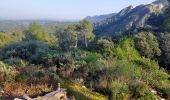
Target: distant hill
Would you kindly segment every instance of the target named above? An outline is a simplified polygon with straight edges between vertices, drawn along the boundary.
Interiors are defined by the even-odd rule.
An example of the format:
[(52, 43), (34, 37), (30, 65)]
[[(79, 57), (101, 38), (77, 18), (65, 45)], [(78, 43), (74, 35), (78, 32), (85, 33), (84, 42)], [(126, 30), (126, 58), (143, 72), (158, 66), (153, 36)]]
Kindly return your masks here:
[(158, 27), (161, 22), (161, 21), (163, 18), (163, 14), (165, 10), (168, 6), (168, 1), (166, 0), (158, 0), (150, 4), (144, 5), (140, 5), (134, 8), (131, 6), (125, 8), (115, 15), (110, 18), (107, 19), (97, 23), (95, 23), (95, 28), (94, 30), (97, 35), (113, 35), (111, 36), (118, 35), (122, 35), (119, 33), (122, 33), (124, 31), (129, 30), (133, 28), (154, 28)]
[(64, 27), (70, 24), (75, 23), (77, 22), (62, 22), (50, 20), (7, 20), (1, 19), (0, 22), (0, 32), (9, 32), (18, 31), (22, 31), (26, 30), (29, 26), (30, 24), (35, 22), (41, 25), (42, 25), (42, 26), (45, 30), (46, 31), (52, 33), (54, 33), (56, 31), (56, 27), (60, 27), (58, 28)]
[(106, 19), (111, 17), (117, 14), (115, 13), (111, 13), (113, 14), (108, 14), (95, 16), (87, 16), (85, 19), (93, 23), (101, 22), (102, 21), (106, 20)]

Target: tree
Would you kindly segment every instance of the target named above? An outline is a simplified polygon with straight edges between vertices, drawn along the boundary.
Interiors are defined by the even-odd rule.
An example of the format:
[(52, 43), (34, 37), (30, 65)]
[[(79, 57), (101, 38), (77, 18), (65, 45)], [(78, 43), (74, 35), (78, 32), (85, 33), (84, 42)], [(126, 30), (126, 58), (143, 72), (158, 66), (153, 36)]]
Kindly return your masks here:
[(73, 38), (74, 42), (75, 40), (74, 47), (77, 48), (78, 44), (78, 35), (80, 35), (80, 26), (75, 24), (71, 25), (69, 25), (65, 30), (68, 34), (69, 32), (70, 38)]
[(93, 31), (93, 26), (91, 22), (90, 24), (90, 22), (86, 20), (81, 20), (83, 21), (80, 21), (81, 32), (82, 32), (84, 42), (86, 49), (88, 46), (88, 41), (94, 39), (95, 36), (94, 35), (92, 31)]
[(58, 34), (59, 43), (59, 47), (63, 50), (67, 50), (66, 51), (70, 49), (74, 44), (74, 42), (72, 38), (71, 39), (71, 34), (68, 33), (64, 31), (64, 32)]
[(27, 39), (36, 40), (43, 42), (44, 42), (48, 41), (45, 39), (48, 37), (48, 33), (43, 30), (41, 26), (36, 23), (34, 23), (30, 25), (28, 31), (27, 29), (26, 34), (27, 38), (26, 36)]
[(0, 47), (2, 47), (8, 44), (13, 42), (14, 41), (12, 36), (10, 34), (6, 33), (0, 33)]
[(135, 39), (135, 46), (141, 55), (148, 58), (153, 58), (155, 56), (160, 56), (161, 54), (161, 50), (160, 50), (158, 42), (156, 37), (151, 33), (148, 33), (143, 32), (139, 33), (136, 35), (134, 41)]
[[(163, 26), (165, 30), (166, 31), (170, 32), (170, 5), (169, 8), (168, 7), (165, 13), (165, 18)], [(170, 0), (168, 0), (169, 2), (170, 4)]]
[[(165, 19), (163, 24), (164, 32), (164, 33), (160, 35), (161, 49), (162, 50), (161, 61), (163, 64), (167, 66), (168, 65), (170, 65), (170, 5), (169, 8), (168, 7), (165, 13)], [(170, 4), (170, 0), (168, 0), (169, 2)]]
[(57, 38), (52, 34), (50, 34), (44, 31), (44, 30), (39, 24), (35, 23), (31, 24), (29, 28), (26, 32), (26, 40), (34, 40), (42, 42), (46, 42), (49, 46), (54, 47), (52, 46), (56, 46), (57, 40)]

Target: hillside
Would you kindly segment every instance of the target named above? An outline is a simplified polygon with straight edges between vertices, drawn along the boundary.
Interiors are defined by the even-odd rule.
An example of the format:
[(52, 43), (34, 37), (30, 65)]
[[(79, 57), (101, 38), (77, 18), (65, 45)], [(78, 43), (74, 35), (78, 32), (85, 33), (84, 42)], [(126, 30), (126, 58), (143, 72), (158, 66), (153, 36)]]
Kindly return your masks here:
[[(84, 19), (78, 22), (61, 22), (49, 20), (1, 20), (0, 23), (0, 94), (0, 100), (25, 100), (66, 100), (67, 97), (70, 100), (170, 100), (170, 12), (168, 4), (166, 0), (158, 0), (150, 4), (144, 5), (140, 5), (136, 7), (128, 6), (116, 14), (111, 14), (92, 17), (88, 17), (89, 19)], [(111, 37), (119, 35), (121, 37)], [(117, 1), (119, 5), (121, 1)], [(73, 14), (73, 12), (65, 12), (69, 13)], [(66, 3), (70, 4), (68, 0)], [(41, 2), (37, 4), (42, 4)]]
[(163, 15), (162, 15), (167, 7), (168, 7), (168, 3), (167, 0), (159, 0), (150, 4), (144, 5), (140, 5), (134, 8), (131, 6), (125, 8), (118, 13), (114, 16), (103, 21), (95, 24), (95, 28), (94, 32), (98, 35), (112, 35), (112, 36), (116, 35), (120, 35), (121, 32), (129, 30), (133, 28), (153, 28), (159, 27), (160, 24), (163, 18)]

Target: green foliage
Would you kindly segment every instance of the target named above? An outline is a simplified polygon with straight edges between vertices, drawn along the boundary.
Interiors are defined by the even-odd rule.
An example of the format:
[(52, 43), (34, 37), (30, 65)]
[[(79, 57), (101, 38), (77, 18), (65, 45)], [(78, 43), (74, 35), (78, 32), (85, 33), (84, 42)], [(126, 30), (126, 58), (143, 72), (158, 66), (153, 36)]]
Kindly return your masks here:
[(87, 62), (85, 63), (94, 63), (99, 59), (101, 58), (101, 55), (96, 53), (91, 53), (87, 54), (84, 60)]
[[(116, 44), (110, 38), (102, 37), (93, 42), (94, 37), (93, 30), (93, 25), (89, 22), (84, 20), (77, 24), (70, 25), (55, 35), (47, 33), (39, 24), (33, 23), (25, 33), (27, 34), (22, 34), (22, 32), (16, 32), (8, 34), (3, 36), (5, 34), (0, 34), (0, 41), (2, 37), (2, 45), (0, 51), (0, 59), (4, 62), (0, 62), (0, 80), (0, 84), (11, 81), (21, 83), (25, 85), (31, 84), (44, 83), (48, 85), (56, 86), (56, 82), (66, 80), (59, 77), (67, 77), (68, 74), (69, 80), (82, 80), (81, 83), (89, 88), (100, 92), (108, 96), (112, 100), (127, 100), (131, 99), (154, 100), (158, 99), (157, 96), (151, 93), (150, 88), (156, 89), (158, 91), (162, 93), (165, 97), (169, 99), (170, 91), (169, 93), (170, 87), (168, 77), (169, 77), (164, 69), (160, 69), (160, 67), (157, 61), (151, 60), (153, 58), (160, 55), (160, 51), (157, 39), (152, 33), (139, 33), (136, 35), (134, 41), (131, 37), (126, 37), (122, 39)], [(83, 87), (79, 84), (70, 83), (68, 82), (64, 88), (67, 88), (69, 95), (72, 95), (76, 97), (76, 99), (87, 100), (106, 100), (108, 99), (104, 96), (95, 92), (93, 92), (88, 89)], [(162, 41), (162, 45), (163, 56), (165, 56), (165, 60), (168, 61), (169, 55), (169, 35), (165, 36)], [(23, 66), (25, 67), (18, 67), (17, 69), (18, 72), (6, 81), (6, 80), (1, 78), (6, 75), (10, 75), (12, 73), (16, 71), (14, 67)], [(81, 48), (81, 45), (87, 47), (90, 42), (96, 45), (88, 48)], [(59, 74), (56, 75), (56, 66), (60, 68), (58, 69)], [(136, 51), (135, 45), (138, 49)], [(25, 40), (21, 39), (25, 37)]]
[(92, 39), (94, 38), (94, 34), (92, 33), (93, 29), (93, 27), (92, 23), (86, 20), (84, 20), (80, 21), (80, 23), (81, 31), (85, 33), (83, 34), (87, 34), (87, 38), (91, 40)]
[(33, 23), (33, 25), (32, 23), (26, 33), (27, 37), (26, 38), (40, 41), (45, 42), (46, 42), (46, 38), (48, 37), (48, 33), (47, 33), (43, 30), (41, 26), (35, 23)]
[(114, 65), (111, 69), (110, 67), (110, 72), (113, 78), (126, 77), (127, 80), (127, 78), (134, 79), (140, 79), (141, 75), (140, 77), (141, 73), (136, 64), (123, 60), (118, 61), (116, 62), (115, 67)]
[(165, 95), (165, 97), (169, 99), (170, 97), (170, 83), (166, 82), (161, 82), (156, 86), (158, 87), (156, 87), (158, 91), (159, 91)]
[(151, 60), (147, 58), (143, 58), (135, 62), (138, 64), (139, 64), (140, 68), (141, 66), (142, 68), (147, 70), (148, 72), (151, 71), (159, 70), (159, 65), (157, 61)]
[(69, 34), (70, 39), (72, 39), (74, 47), (77, 48), (78, 44), (78, 39), (81, 33), (80, 30), (81, 32), (80, 27), (80, 25), (76, 25), (72, 24), (74, 25), (70, 25), (66, 28), (65, 32)]
[(74, 47), (75, 43), (74, 45), (75, 40), (74, 42), (72, 35), (67, 32), (62, 32), (64, 33), (60, 33), (58, 37), (59, 37), (59, 46), (62, 50), (66, 51), (73, 47)]
[(115, 49), (115, 56), (119, 59), (131, 61), (134, 61), (140, 59), (140, 56), (138, 52), (137, 51), (134, 46), (134, 42), (133, 39), (129, 38), (123, 38), (119, 43)]
[(157, 40), (155, 36), (151, 33), (140, 32), (142, 33), (138, 33), (135, 37), (135, 46), (141, 55), (148, 58), (153, 58), (155, 56), (160, 56), (161, 54), (161, 50), (159, 49), (159, 45)]

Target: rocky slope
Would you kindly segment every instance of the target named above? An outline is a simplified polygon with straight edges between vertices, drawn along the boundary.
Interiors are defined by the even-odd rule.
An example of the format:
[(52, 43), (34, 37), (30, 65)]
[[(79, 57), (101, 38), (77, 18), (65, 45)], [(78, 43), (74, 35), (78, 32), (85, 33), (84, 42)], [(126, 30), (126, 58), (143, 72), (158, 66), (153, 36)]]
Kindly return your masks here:
[(105, 34), (112, 35), (119, 34), (123, 31), (129, 30), (133, 28), (154, 28), (159, 26), (161, 22), (161, 19), (163, 19), (163, 13), (168, 6), (168, 1), (166, 0), (158, 0), (150, 4), (144, 5), (140, 5), (134, 8), (131, 6), (125, 8), (115, 15), (110, 18), (107, 19), (101, 22), (95, 23), (95, 30), (94, 30), (97, 35), (107, 35)]

